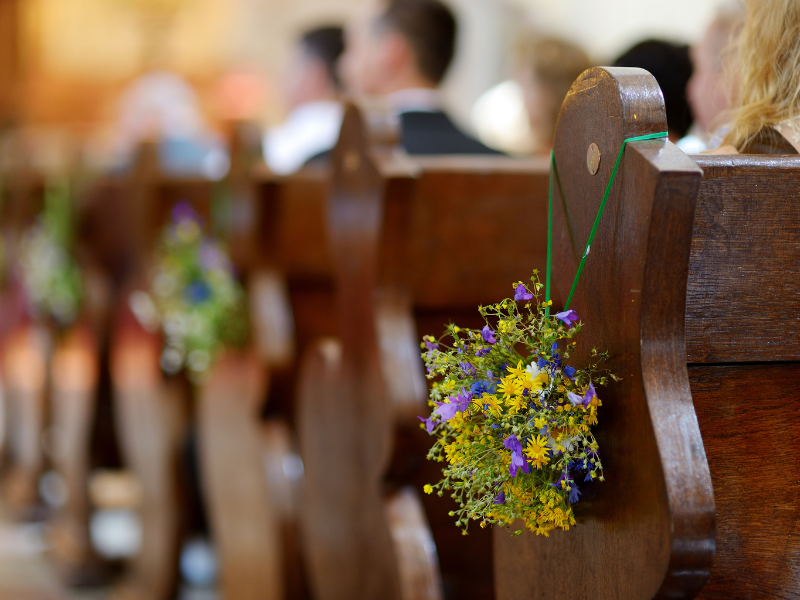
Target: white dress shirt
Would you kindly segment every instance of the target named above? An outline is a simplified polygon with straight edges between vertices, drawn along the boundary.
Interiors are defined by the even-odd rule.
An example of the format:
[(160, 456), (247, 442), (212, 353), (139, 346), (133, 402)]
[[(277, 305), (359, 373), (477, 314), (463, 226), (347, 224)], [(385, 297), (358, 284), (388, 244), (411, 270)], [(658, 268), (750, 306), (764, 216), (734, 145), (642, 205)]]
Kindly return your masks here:
[(300, 169), (309, 159), (334, 147), (339, 137), (343, 116), (343, 106), (337, 101), (316, 101), (303, 104), (292, 110), (285, 122), (278, 126), (268, 129), (263, 138), (263, 152), (265, 161), (272, 172), (282, 175), (290, 174)]
[(437, 89), (425, 88), (410, 88), (391, 93), (386, 96), (386, 104), (397, 114), (401, 114), (405, 112), (438, 112), (442, 110), (442, 105), (441, 94)]

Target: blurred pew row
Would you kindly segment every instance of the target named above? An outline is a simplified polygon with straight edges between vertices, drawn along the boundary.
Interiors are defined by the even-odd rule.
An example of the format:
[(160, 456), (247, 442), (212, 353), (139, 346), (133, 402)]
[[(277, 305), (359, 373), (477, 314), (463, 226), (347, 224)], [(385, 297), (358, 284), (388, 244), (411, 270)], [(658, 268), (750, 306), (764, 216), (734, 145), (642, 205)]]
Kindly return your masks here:
[[(315, 600), (378, 599), (800, 597), (796, 439), (797, 406), (789, 391), (798, 369), (797, 235), (800, 217), (784, 200), (800, 179), (800, 161), (786, 157), (688, 157), (664, 138), (629, 143), (572, 307), (588, 325), (577, 360), (594, 347), (608, 349), (622, 381), (605, 389), (598, 438), (605, 453), (606, 483), (588, 485), (575, 509), (579, 526), (546, 539), (476, 529), (464, 538), (448, 516), (451, 500), (422, 494), (422, 485), (438, 480), (439, 466), (423, 460), (430, 441), (416, 418), (431, 411), (418, 341), (450, 322), (481, 327), (477, 307), (510, 296), (511, 284), (547, 267), (549, 161), (495, 157), (410, 157), (397, 151), (392, 126), (384, 116), (349, 106), (331, 161), (282, 178), (267, 172), (245, 126), (230, 141), (231, 169), (224, 181), (172, 177), (159, 168), (156, 145), (145, 144), (130, 172), (95, 178), (70, 196), (85, 293), (79, 318), (65, 328), (29, 313), (14, 275), (6, 277), (2, 300), (3, 499), (22, 518), (34, 518), (47, 497), (53, 558), (65, 580), (75, 585), (115, 580), (114, 598), (165, 600), (177, 594), (182, 549), (191, 537), (207, 530), (218, 554), (220, 591), (227, 600), (310, 598)], [(136, 315), (135, 292), (149, 288), (155, 249), (177, 206), (190, 205), (204, 227), (224, 241), (249, 298), (249, 344), (225, 351), (202, 380), (165, 372), (162, 333), (149, 330)], [(651, 75), (639, 69), (590, 69), (575, 83), (562, 108), (554, 147), (562, 184), (553, 191), (554, 304), (563, 304), (623, 139), (667, 130), (662, 95)], [(26, 230), (59, 187), (41, 173), (6, 168), (2, 209), (3, 257), (13, 265)], [(98, 509), (133, 509), (141, 522), (138, 551), (119, 564), (100, 554), (91, 531)], [(590, 143), (600, 148), (599, 168), (586, 165)], [(764, 515), (764, 495), (779, 509)]]

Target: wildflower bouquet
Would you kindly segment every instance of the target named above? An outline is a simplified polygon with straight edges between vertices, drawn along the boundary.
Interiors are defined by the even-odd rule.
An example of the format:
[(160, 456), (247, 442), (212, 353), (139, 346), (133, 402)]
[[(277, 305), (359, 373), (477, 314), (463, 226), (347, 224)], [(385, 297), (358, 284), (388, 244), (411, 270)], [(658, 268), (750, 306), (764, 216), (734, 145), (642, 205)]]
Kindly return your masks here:
[(83, 296), (83, 284), (80, 268), (71, 252), (73, 237), (68, 183), (55, 184), (51, 182), (45, 189), (44, 208), (34, 224), (24, 234), (20, 242), (18, 267), (24, 292), (31, 311), (37, 317), (52, 320), (58, 328), (67, 327), (77, 319)]
[(597, 411), (601, 403), (594, 385), (604, 385), (612, 374), (598, 371), (598, 364), (608, 356), (593, 350), (596, 362), (581, 371), (567, 364), (582, 326), (573, 309), (550, 316), (550, 302), (540, 302), (538, 296), (541, 287), (535, 270), (530, 288), (518, 281), (513, 298), (478, 309), (488, 324), (481, 330), (462, 329), (451, 324), (444, 335), (454, 340), (450, 348), (431, 336), (425, 336), (422, 346), (429, 379), (435, 379), (429, 403), (434, 411), (421, 425), (437, 438), (427, 458), (446, 463), (440, 483), (425, 486), (425, 493), (450, 491), (459, 508), (450, 515), (457, 517), (456, 524), (466, 533), (470, 519), (478, 521), (482, 527), (496, 522), (507, 526), (519, 518), (530, 531), (547, 536), (553, 528), (567, 529), (576, 522), (571, 507), (580, 497), (578, 484), (604, 478), (597, 443), (590, 428), (597, 424)]
[(245, 291), (235, 276), (233, 266), (223, 246), (203, 233), (200, 218), (187, 203), (180, 203), (172, 210), (172, 219), (163, 232), (150, 292), (136, 291), (130, 296), (130, 306), (142, 325), (151, 330), (161, 327), (164, 337), (164, 346), (161, 356), (161, 367), (167, 374), (174, 374), (186, 367), (192, 380), (200, 381), (222, 349), (227, 346), (240, 346), (246, 342), (249, 328)]

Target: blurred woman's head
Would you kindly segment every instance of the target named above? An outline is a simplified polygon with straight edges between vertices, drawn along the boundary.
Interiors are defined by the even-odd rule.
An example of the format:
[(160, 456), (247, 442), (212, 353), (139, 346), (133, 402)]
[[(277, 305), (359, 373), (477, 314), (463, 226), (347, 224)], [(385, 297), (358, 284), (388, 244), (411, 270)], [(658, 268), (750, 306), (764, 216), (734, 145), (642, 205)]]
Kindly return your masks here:
[(800, 0), (746, 0), (746, 17), (732, 48), (733, 55), (731, 63), (739, 70), (731, 75), (734, 86), (732, 97), (732, 111), (728, 132), (724, 141), (740, 150), (751, 140), (762, 131), (788, 119), (800, 118)]
[(592, 66), (587, 54), (576, 45), (556, 38), (537, 38), (525, 41), (521, 46), (519, 79), (525, 96), (525, 102), (529, 117), (534, 145), (538, 152), (548, 152), (552, 146), (556, 122), (561, 105), (572, 84), (580, 74)]
[(723, 7), (716, 16), (698, 43), (693, 46), (690, 51), (693, 65), (693, 72), (687, 87), (687, 96), (695, 123), (702, 134), (712, 133), (722, 124), (720, 120), (728, 107), (729, 96), (724, 75), (729, 66), (728, 61), (731, 40), (742, 18), (741, 10), (738, 3)]

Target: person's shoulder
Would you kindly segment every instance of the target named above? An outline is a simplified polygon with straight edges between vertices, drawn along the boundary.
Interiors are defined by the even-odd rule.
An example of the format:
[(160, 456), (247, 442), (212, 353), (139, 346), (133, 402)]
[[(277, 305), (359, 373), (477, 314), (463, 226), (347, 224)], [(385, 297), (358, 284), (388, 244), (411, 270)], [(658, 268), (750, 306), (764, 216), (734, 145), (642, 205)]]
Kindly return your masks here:
[(447, 114), (441, 111), (409, 111), (401, 113), (400, 117), (401, 133), (401, 142), (407, 153), (413, 155), (464, 154), (476, 154), (499, 155), (503, 153), (490, 148), (463, 132), (450, 118)]
[(772, 127), (770, 126), (764, 128), (747, 143), (741, 150), (741, 154), (799, 154), (796, 148), (782, 135)]

